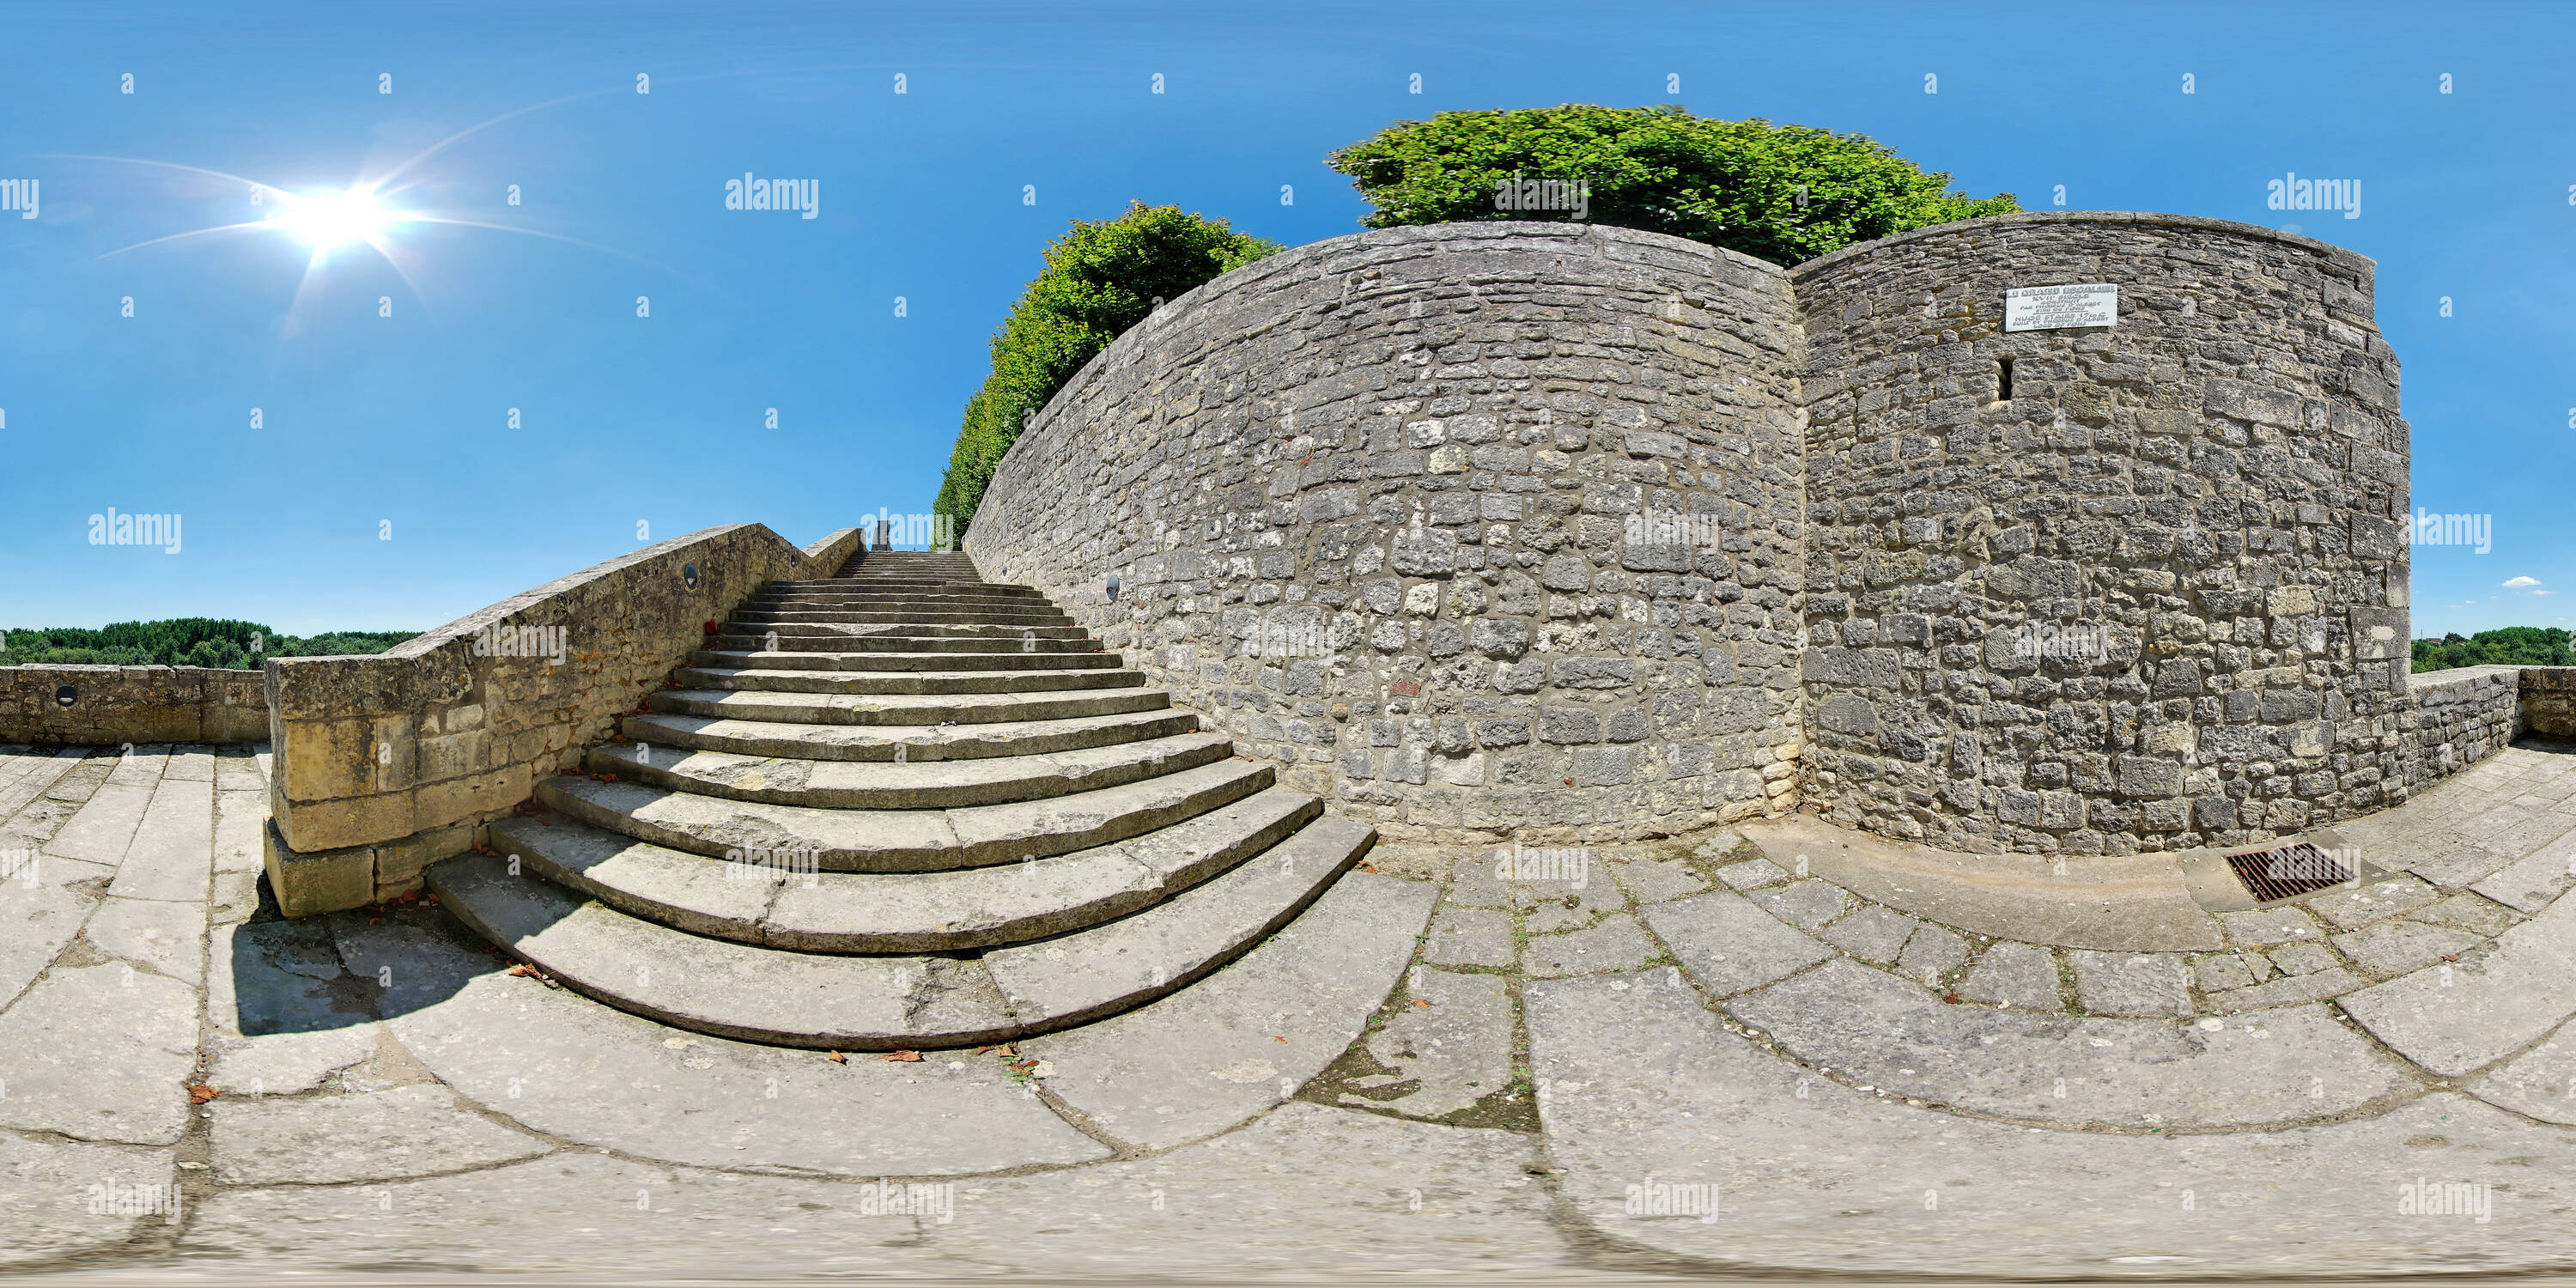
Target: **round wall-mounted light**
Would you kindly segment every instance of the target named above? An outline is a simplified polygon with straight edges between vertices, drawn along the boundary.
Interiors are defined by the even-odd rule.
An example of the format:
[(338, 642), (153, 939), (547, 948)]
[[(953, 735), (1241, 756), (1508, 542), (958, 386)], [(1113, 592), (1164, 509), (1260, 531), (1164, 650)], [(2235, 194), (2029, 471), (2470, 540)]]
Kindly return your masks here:
[(692, 562), (683, 564), (681, 572), (684, 583), (688, 589), (695, 590), (699, 584), (699, 571), (696, 565)]
[(60, 706), (67, 708), (72, 707), (78, 699), (78, 693), (76, 687), (72, 685), (63, 685), (56, 691), (55, 699)]
[(1106, 591), (1109, 599), (1114, 601), (1118, 596), (1121, 584), (1118, 576), (1113, 572), (1106, 578)]

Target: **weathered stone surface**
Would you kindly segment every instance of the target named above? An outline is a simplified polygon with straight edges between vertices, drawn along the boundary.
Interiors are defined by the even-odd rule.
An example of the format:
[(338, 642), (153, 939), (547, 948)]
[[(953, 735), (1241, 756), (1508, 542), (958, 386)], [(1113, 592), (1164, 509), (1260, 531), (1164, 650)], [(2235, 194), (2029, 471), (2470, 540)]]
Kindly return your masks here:
[(343, 917), (333, 923), (349, 971), (365, 981), (393, 968), (379, 1004), (406, 1051), (466, 1100), (539, 1132), (640, 1157), (711, 1166), (793, 1168), (840, 1176), (955, 1174), (1096, 1159), (1108, 1152), (1058, 1118), (991, 1058), (957, 1053), (901, 1064), (860, 1054), (836, 1065), (820, 1053), (687, 1036), (529, 978), (508, 976), (497, 958), (403, 920)]
[(2318, 920), (2294, 905), (2262, 910), (2221, 913), (2219, 918), (2230, 941), (2242, 945), (2263, 945), (2321, 939), (2328, 933)]
[(217, 1180), (234, 1185), (337, 1184), (435, 1174), (489, 1166), (550, 1152), (548, 1144), (464, 1110), (444, 1086), (418, 1085), (336, 1096), (217, 1101), (212, 1108), (212, 1154)]
[(1718, 870), (1718, 875), (1730, 888), (1740, 891), (1747, 891), (1778, 883), (1787, 880), (1788, 873), (1767, 859), (1754, 859), (1728, 865)]
[(1419, 967), (1407, 977), (1408, 1003), (1364, 1042), (1371, 1057), (1394, 1072), (1358, 1082), (1362, 1089), (1414, 1087), (1390, 1098), (1344, 1093), (1344, 1104), (1379, 1106), (1425, 1117), (1437, 1117), (1468, 1108), (1482, 1098), (1504, 1090), (1511, 1082), (1513, 1017), (1505, 980), (1499, 975), (1455, 973)]
[(1532, 935), (1522, 943), (1521, 960), (1524, 974), (1539, 978), (1637, 969), (1658, 954), (1655, 946), (1631, 915), (1617, 912), (1586, 928), (1557, 934)]
[(1988, 946), (1958, 986), (1960, 995), (1970, 1001), (2044, 1012), (2063, 1011), (2062, 982), (2052, 953), (2046, 947), (2005, 941)]
[(1289, 928), (1233, 964), (1180, 993), (1083, 1028), (1026, 1042), (1020, 1049), (1050, 1064), (1046, 1087), (1119, 1140), (1162, 1147), (1220, 1131), (1275, 1106), (1342, 1053), (1402, 971), (1438, 892), (1430, 885), (1355, 872), (1347, 874)]
[(196, 990), (180, 981), (112, 962), (82, 967), (59, 965), (0, 1015), (0, 1079), (8, 1089), (0, 1104), (0, 1126), (57, 1133), (83, 1140), (144, 1145), (174, 1144), (184, 1129), (190, 1106), (184, 1084), (196, 1060), (198, 1031)]
[(211, 778), (184, 778), (173, 775), (161, 779), (109, 891), (118, 897), (203, 902), (207, 897), (213, 862), (213, 791)]
[(1701, 892), (1709, 888), (1708, 883), (1683, 862), (1671, 860), (1634, 859), (1610, 865), (1620, 886), (1639, 904), (1662, 902)]
[[(1651, 985), (1651, 973), (1531, 983), (1527, 998), (1532, 1061), (1562, 1202), (1607, 1236), (1714, 1267), (1767, 1266), (1818, 1274), (2105, 1278), (2156, 1266), (2275, 1275), (2346, 1276), (2555, 1265), (2576, 1250), (2561, 1213), (2576, 1175), (2576, 1148), (2460, 1095), (2428, 1095), (2377, 1118), (2276, 1131), (2177, 1136), (2051, 1132), (1930, 1113), (1862, 1094), (1795, 1068), (1726, 1033), (1685, 993)], [(2493, 1220), (2396, 1218), (2399, 1187), (2423, 1174), (2497, 1181)], [(1629, 1187), (1654, 1182), (1715, 1185), (1719, 1219), (1627, 1217)]]
[(2190, 975), (2184, 959), (2177, 954), (2135, 954), (2072, 950), (2066, 956), (2074, 972), (2077, 1002), (2083, 1010), (2098, 1015), (2121, 1016), (2191, 1015)]
[(1967, 941), (1940, 926), (1924, 925), (1911, 936), (1897, 965), (1899, 974), (1928, 986), (1935, 985), (1966, 962), (1968, 951)]
[(2515, 862), (2473, 886), (2472, 891), (2527, 914), (2537, 914), (2576, 885), (2576, 866), (2556, 855), (2538, 854)]
[(215, 927), (208, 944), (209, 982), (206, 1002), (209, 1062), (207, 1083), (226, 1095), (291, 1095), (316, 1089), (335, 1073), (366, 1061), (377, 1049), (374, 1001), (381, 990), (375, 979), (361, 980), (344, 971), (326, 921), (310, 920)]
[(2473, 1081), (2465, 1089), (2482, 1100), (2545, 1122), (2576, 1126), (2576, 1022), (2563, 1026), (2542, 1043)]
[(1843, 893), (1829, 882), (1810, 879), (1752, 892), (1748, 897), (1766, 912), (1784, 922), (1804, 930), (1816, 930), (1842, 913), (1847, 905)]
[(194, 987), (203, 980), (208, 908), (203, 902), (179, 902), (111, 897), (99, 904), (81, 934), (100, 952)]
[(2340, 1005), (2375, 1036), (2406, 1057), (2445, 1077), (2467, 1074), (2533, 1042), (2576, 1013), (2576, 902), (2561, 901), (2539, 916), (2498, 936), (2489, 948), (2456, 964), (2440, 963), (2342, 997)]
[(1767, 984), (1832, 956), (1831, 949), (1771, 917), (1744, 897), (1727, 891), (1712, 892), (1650, 907), (1643, 912), (1646, 923), (1672, 951), (1692, 977), (1713, 994), (1724, 997)]
[(1502, 911), (1446, 906), (1432, 920), (1423, 960), (1434, 965), (1508, 967), (1515, 963), (1516, 955), (1511, 916)]
[(1924, 923), (1891, 909), (1873, 904), (1861, 908), (1820, 931), (1818, 936), (1860, 959), (1880, 963), (1894, 963), (1902, 953), (1907, 942)]
[(2439, 892), (2423, 881), (2410, 876), (2399, 876), (2366, 884), (2355, 889), (2331, 891), (2308, 900), (2302, 905), (2339, 929), (2350, 929), (2425, 907), (2439, 901)]
[(2402, 1086), (2399, 1070), (2315, 1007), (2281, 1011), (2213, 1027), (2158, 1020), (2075, 1019), (2021, 1011), (1944, 1004), (1921, 989), (1848, 961), (1838, 962), (1727, 1003), (1726, 1009), (1801, 1058), (1879, 1089), (1987, 1114), (2040, 1122), (2167, 1126), (2226, 1126), (2293, 1121), (2346, 1113)]
[(186, 1212), (177, 1197), (173, 1156), (168, 1150), (73, 1142), (43, 1142), (0, 1134), (0, 1205), (11, 1217), (0, 1225), (0, 1266), (65, 1261), (77, 1255), (121, 1245), (148, 1226), (168, 1225)]
[(0, 1007), (21, 993), (73, 939), (97, 905), (113, 871), (105, 866), (38, 854), (31, 869), (24, 866), (0, 884), (0, 916), (9, 932), (0, 936)]
[(2336, 966), (2315, 972), (2278, 977), (2262, 983), (2207, 995), (2210, 1010), (2223, 1014), (2283, 1006), (2335, 997), (2361, 986), (2364, 980)]
[(2383, 975), (2403, 974), (2447, 957), (2453, 957), (2482, 942), (2487, 937), (2468, 931), (2398, 920), (2374, 923), (2360, 930), (2335, 936), (2332, 942), (2347, 959), (2366, 970)]

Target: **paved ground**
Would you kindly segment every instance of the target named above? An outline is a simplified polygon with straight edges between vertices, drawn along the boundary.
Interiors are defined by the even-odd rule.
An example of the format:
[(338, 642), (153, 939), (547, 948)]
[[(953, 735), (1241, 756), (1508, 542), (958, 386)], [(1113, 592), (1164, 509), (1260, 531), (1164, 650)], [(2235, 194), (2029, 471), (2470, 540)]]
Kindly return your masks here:
[(1003, 1049), (844, 1059), (678, 1033), (516, 973), (430, 903), (289, 923), (260, 912), (257, 873), (265, 765), (247, 752), (145, 747), (0, 758), (0, 1271), (63, 1272), (127, 1282), (270, 1280), (285, 1276), (1170, 1278), (1208, 1281), (1938, 1274), (1965, 1278), (2335, 1276), (2576, 1270), (2576, 899), (2576, 757), (2519, 748), (2337, 838), (2389, 875), (2282, 911), (2208, 913), (2155, 862), (1958, 859), (1790, 821), (1624, 849), (1503, 853), (1385, 844), (1288, 931), (1203, 984), (1109, 1022)]

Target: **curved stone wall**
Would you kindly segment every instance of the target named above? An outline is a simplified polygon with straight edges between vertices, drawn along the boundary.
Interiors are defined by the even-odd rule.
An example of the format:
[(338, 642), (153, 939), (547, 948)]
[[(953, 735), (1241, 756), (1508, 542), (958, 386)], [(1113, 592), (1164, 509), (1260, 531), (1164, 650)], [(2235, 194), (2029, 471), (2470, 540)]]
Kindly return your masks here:
[(1659, 234), (1516, 222), (1379, 230), (1284, 251), (1177, 299), (1095, 359), (1032, 423), (998, 470), (964, 542), (988, 577), (1034, 584), (1283, 777), (1396, 834), (1431, 827), (1607, 839), (1675, 832), (1787, 804), (1794, 783), (1800, 454), (1795, 375), (1797, 320), (1786, 273), (1764, 263)]
[[(2117, 215), (2025, 215), (1919, 231), (1810, 261), (1794, 274), (1805, 316), (1807, 433), (1806, 678), (1813, 738), (1802, 789), (1806, 803), (1836, 820), (1952, 848), (2095, 852), (2233, 843), (2291, 831), (2404, 799), (2398, 737), (2407, 688), (2407, 425), (2397, 417), (2398, 364), (2373, 325), (2371, 261), (2315, 241), (2207, 219)], [(2116, 282), (2117, 326), (2004, 332), (2007, 287)]]

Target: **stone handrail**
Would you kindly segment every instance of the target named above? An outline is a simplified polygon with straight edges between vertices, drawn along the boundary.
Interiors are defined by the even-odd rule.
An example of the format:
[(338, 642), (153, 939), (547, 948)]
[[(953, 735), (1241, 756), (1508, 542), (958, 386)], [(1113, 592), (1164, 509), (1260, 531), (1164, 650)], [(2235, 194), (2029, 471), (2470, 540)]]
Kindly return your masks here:
[(124, 743), (258, 743), (269, 736), (262, 676), (258, 672), (161, 665), (29, 665), (0, 668), (0, 744), (109, 745)]
[(423, 867), (471, 848), (482, 826), (528, 798), (537, 779), (576, 763), (703, 641), (706, 622), (720, 621), (747, 597), (772, 580), (828, 576), (859, 547), (859, 529), (842, 529), (801, 550), (758, 523), (697, 531), (608, 561), (513, 597), (374, 655), (270, 659), (265, 674), (274, 762), (266, 867), (284, 913), (297, 916), (356, 907), (417, 888)]

